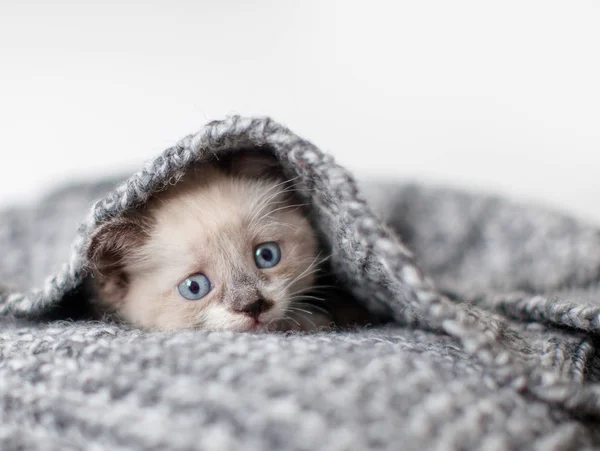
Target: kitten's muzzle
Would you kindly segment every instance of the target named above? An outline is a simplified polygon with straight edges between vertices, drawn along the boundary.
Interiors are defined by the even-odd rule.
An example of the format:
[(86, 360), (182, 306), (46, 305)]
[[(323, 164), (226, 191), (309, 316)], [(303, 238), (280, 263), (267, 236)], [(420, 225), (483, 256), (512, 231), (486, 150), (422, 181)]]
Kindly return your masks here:
[(273, 307), (274, 303), (271, 301), (260, 298), (235, 309), (236, 312), (243, 313), (255, 319), (256, 319), (263, 313), (269, 310)]

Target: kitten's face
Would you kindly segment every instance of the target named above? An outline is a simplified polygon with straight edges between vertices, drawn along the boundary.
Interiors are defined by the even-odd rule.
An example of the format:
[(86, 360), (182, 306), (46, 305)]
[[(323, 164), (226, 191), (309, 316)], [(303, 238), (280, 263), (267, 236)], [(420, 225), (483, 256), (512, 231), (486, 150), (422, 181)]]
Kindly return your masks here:
[[(166, 330), (188, 328), (243, 331), (296, 328), (289, 321), (301, 323), (306, 319), (294, 316), (293, 300), (312, 286), (318, 266), (317, 243), (311, 227), (298, 205), (284, 192), (288, 184), (226, 175), (218, 169), (207, 167), (190, 176), (152, 201), (145, 212), (143, 238), (138, 237), (120, 244), (120, 253), (113, 253), (119, 260), (119, 282), (111, 281), (101, 274), (97, 276), (100, 293), (126, 320), (142, 327)], [(111, 286), (120, 286), (119, 290), (107, 290)], [(308, 328), (301, 324), (298, 329)]]

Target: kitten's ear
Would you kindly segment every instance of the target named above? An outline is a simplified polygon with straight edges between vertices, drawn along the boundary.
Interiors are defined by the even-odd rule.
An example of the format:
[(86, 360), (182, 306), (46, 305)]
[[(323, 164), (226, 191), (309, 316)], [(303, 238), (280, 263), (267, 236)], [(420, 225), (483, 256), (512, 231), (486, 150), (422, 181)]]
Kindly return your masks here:
[(140, 219), (131, 217), (121, 217), (112, 220), (100, 226), (91, 236), (88, 243), (86, 255), (94, 278), (94, 285), (105, 302), (114, 303), (121, 300), (126, 293), (128, 285), (128, 276), (126, 270), (126, 259), (134, 250), (142, 245), (148, 237), (148, 227)]
[(227, 165), (227, 169), (231, 174), (239, 176), (260, 179), (264, 178), (273, 179), (283, 179), (283, 175), (281, 167), (278, 161), (274, 156), (264, 152), (253, 151), (249, 150), (235, 153), (230, 158)]

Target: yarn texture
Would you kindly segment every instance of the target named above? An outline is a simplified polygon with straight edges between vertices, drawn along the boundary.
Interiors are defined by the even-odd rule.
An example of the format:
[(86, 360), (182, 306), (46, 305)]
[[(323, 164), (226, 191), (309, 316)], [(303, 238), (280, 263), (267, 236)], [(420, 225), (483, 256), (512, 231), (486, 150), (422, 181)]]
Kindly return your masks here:
[[(464, 449), (591, 449), (600, 446), (600, 362), (597, 333), (600, 323), (600, 230), (565, 215), (484, 195), (406, 183), (356, 183), (351, 174), (310, 143), (271, 119), (235, 117), (213, 122), (169, 148), (140, 171), (116, 186), (109, 181), (68, 187), (33, 205), (0, 212), (0, 449), (64, 450), (95, 449), (251, 450)], [(87, 303), (81, 287), (90, 270), (85, 251), (90, 234), (105, 222), (143, 204), (149, 196), (177, 182), (192, 166), (250, 149), (272, 153), (295, 186), (331, 253), (330, 265), (341, 286), (370, 311), (389, 320), (387, 325), (341, 332), (252, 334), (187, 331), (172, 333), (146, 332), (113, 323), (73, 319), (72, 309)]]

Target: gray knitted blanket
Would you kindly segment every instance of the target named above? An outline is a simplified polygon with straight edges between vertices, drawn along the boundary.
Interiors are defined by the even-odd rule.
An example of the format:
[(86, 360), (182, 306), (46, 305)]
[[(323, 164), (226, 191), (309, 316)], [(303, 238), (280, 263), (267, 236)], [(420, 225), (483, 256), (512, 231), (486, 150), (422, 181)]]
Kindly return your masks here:
[[(576, 449), (600, 447), (600, 358), (596, 331), (600, 326), (600, 233), (596, 228), (552, 212), (512, 204), (501, 199), (417, 185), (393, 184), (366, 185), (359, 190), (349, 173), (308, 142), (271, 120), (234, 117), (209, 124), (196, 134), (188, 136), (117, 187), (109, 183), (74, 186), (51, 195), (36, 205), (0, 212), (0, 450), (142, 449), (267, 450)], [(201, 332), (151, 333), (112, 323), (76, 319), (87, 302), (80, 289), (87, 273), (85, 254), (86, 237), (101, 223), (143, 203), (149, 196), (180, 177), (192, 165), (241, 149), (260, 149), (274, 153), (288, 176), (294, 178), (301, 197), (311, 205), (312, 219), (331, 247), (331, 265), (350, 302), (358, 302), (389, 321), (386, 325), (343, 332), (247, 334)]]

